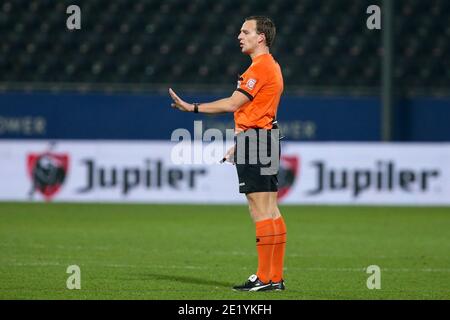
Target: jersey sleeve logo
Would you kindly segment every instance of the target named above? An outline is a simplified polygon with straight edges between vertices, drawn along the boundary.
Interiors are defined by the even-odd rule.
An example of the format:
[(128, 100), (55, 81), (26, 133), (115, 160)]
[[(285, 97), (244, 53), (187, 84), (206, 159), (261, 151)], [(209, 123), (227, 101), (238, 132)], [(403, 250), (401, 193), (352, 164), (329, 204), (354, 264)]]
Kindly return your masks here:
[(257, 81), (256, 79), (252, 79), (252, 78), (248, 80), (246, 84), (247, 88), (251, 90), (254, 89), (255, 86)]
[(241, 82), (243, 81), (243, 77), (239, 75), (238, 74), (237, 88), (239, 89), (241, 86)]

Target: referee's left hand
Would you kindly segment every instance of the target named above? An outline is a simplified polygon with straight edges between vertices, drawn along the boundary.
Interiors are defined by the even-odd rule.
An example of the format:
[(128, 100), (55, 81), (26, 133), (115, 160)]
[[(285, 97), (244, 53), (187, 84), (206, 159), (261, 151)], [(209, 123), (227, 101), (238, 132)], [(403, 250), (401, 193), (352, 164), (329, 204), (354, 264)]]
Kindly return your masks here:
[(188, 112), (192, 112), (194, 109), (194, 105), (192, 104), (190, 104), (184, 101), (170, 88), (169, 89), (169, 93), (172, 99), (173, 99), (173, 103), (171, 103), (171, 106), (178, 109), (182, 111)]

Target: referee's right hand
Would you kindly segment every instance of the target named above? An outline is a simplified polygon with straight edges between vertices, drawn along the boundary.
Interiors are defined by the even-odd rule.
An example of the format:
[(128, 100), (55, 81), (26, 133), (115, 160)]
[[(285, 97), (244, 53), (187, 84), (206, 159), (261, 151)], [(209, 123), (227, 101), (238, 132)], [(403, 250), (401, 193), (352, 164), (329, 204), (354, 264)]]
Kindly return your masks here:
[(184, 101), (170, 88), (169, 89), (169, 94), (173, 100), (173, 103), (171, 103), (171, 106), (185, 112), (193, 112), (194, 110), (194, 105), (192, 104), (190, 104)]

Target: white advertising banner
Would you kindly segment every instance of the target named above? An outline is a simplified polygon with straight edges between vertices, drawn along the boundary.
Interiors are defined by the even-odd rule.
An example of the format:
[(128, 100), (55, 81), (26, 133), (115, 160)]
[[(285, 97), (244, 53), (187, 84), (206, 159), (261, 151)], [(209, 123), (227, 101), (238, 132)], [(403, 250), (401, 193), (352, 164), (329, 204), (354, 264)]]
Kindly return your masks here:
[[(197, 156), (209, 146), (192, 148), (193, 164), (181, 163), (174, 156), (178, 144), (166, 141), (60, 141), (51, 144), (46, 141), (5, 140), (0, 142), (0, 201), (114, 202), (181, 203), (245, 203), (245, 196), (238, 193), (238, 182), (235, 166), (218, 163), (223, 154), (220, 149), (208, 164)], [(351, 205), (355, 204), (384, 205), (450, 205), (450, 144), (319, 143), (305, 143), (283, 142), (282, 147), (282, 157), (279, 178), (279, 201), (286, 204), (334, 204)]]
[(286, 144), (283, 149), (284, 157), (296, 157), (298, 162), (297, 171), (293, 185), (284, 200), (285, 203), (336, 204), (425, 205), (450, 205), (450, 144), (425, 144), (373, 143), (346, 144), (336, 143), (323, 143), (321, 144)]
[(109, 202), (146, 202), (169, 203), (199, 203), (238, 202), (243, 199), (237, 192), (237, 178), (234, 166), (217, 164), (205, 165), (200, 161), (196, 164), (176, 164), (170, 159), (175, 143), (163, 142), (103, 141), (99, 142), (61, 141), (51, 146), (45, 142), (0, 142), (0, 200), (27, 200)]

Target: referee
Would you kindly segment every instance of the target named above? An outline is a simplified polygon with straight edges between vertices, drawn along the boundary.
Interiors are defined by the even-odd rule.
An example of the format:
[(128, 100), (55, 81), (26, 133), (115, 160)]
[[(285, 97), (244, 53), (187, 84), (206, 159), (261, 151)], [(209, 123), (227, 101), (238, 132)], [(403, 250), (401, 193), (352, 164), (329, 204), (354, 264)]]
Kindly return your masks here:
[(245, 194), (249, 205), (249, 210), (256, 227), (256, 244), (258, 256), (258, 265), (256, 274), (251, 275), (242, 285), (233, 286), (233, 290), (246, 291), (261, 291), (284, 290), (283, 268), (286, 240), (286, 227), (277, 204), (279, 158), (280, 154), (278, 132), (276, 122), (277, 109), (283, 89), (283, 80), (281, 68), (270, 53), (270, 48), (275, 38), (276, 30), (274, 23), (268, 17), (260, 16), (252, 16), (245, 19), (238, 37), (242, 53), (249, 55), (252, 61), (248, 69), (239, 77), (237, 88), (230, 97), (207, 103), (188, 103), (182, 100), (171, 88), (168, 92), (173, 100), (172, 106), (182, 111), (209, 114), (229, 112), (233, 112), (235, 123), (236, 146), (229, 150), (225, 156), (226, 160), (236, 164), (239, 181), (239, 192)]

